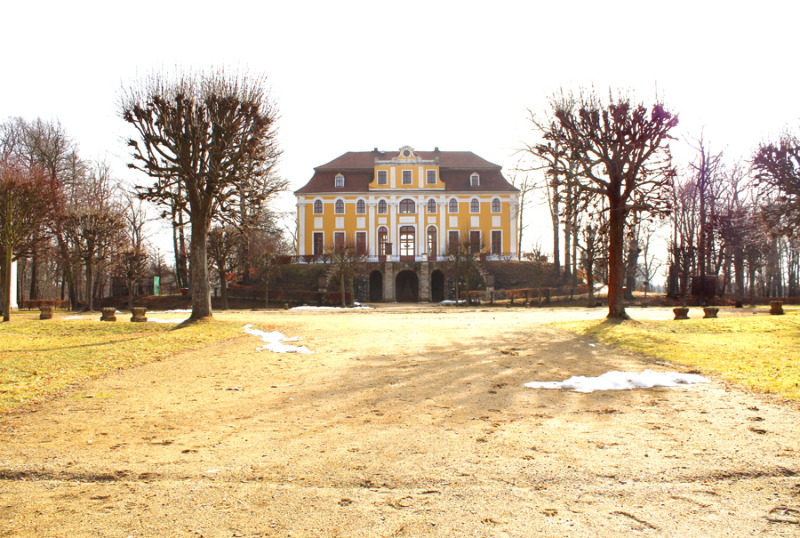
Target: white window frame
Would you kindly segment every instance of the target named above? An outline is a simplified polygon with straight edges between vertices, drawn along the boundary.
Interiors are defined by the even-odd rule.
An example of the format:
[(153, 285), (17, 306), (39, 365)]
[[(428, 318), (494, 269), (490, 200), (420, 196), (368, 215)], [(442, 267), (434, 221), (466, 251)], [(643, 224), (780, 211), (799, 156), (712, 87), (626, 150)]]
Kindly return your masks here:
[[(416, 209), (417, 204), (413, 199), (409, 198), (403, 198), (398, 204), (398, 214), (403, 215), (411, 215), (416, 214), (417, 208)], [(403, 205), (411, 205), (412, 211), (402, 211)]]
[[(385, 215), (389, 213), (389, 211), (388, 202), (384, 199), (382, 199), (378, 201), (377, 206), (377, 214), (381, 215)], [(381, 211), (382, 206), (384, 209), (385, 207), (385, 211)]]
[(356, 203), (356, 214), (361, 215), (362, 215), (366, 214), (366, 201), (363, 199), (358, 199)]
[[(318, 215), (324, 214), (324, 202), (320, 199), (315, 199), (312, 205), (312, 210), (313, 214)], [(320, 211), (317, 211), (317, 206), (318, 202), (319, 204)]]
[[(457, 199), (455, 198), (451, 198), (448, 202), (448, 213), (451, 214), (458, 214), (459, 210), (459, 203)], [(451, 210), (453, 209), (453, 202), (455, 202), (455, 211)]]
[[(334, 204), (334, 214), (340, 215), (344, 215), (346, 212), (346, 204), (344, 200), (342, 199), (337, 199)], [(341, 211), (339, 211), (340, 206), (341, 207)]]
[(435, 185), (437, 182), (437, 177), (436, 170), (434, 169), (430, 169), (426, 171), (426, 184), (429, 185)]
[[(342, 231), (334, 231), (334, 239), (333, 246), (335, 250), (341, 246), (343, 249), (346, 245), (346, 232)], [(338, 241), (338, 238), (341, 238), (341, 242)]]
[(500, 199), (496, 197), (492, 199), (491, 204), (491, 212), (494, 213), (501, 213), (502, 211), (502, 203)]
[(480, 186), (480, 177), (478, 173), (472, 173), (470, 176), (470, 187), (475, 187)]
[[(470, 201), (470, 213), (473, 214), (479, 214), (480, 212), (480, 200), (477, 198), (472, 198)], [(474, 205), (477, 205), (477, 209), (475, 209)]]
[(377, 185), (388, 185), (388, 171), (386, 170), (378, 170), (377, 173)]
[(345, 183), (345, 179), (343, 175), (338, 173), (335, 177), (335, 188), (343, 188)]
[[(436, 214), (437, 210), (437, 203), (435, 199), (432, 198), (427, 201), (426, 205), (426, 209), (428, 214)], [(432, 207), (433, 211), (430, 211)]]
[[(402, 170), (401, 173), (401, 184), (404, 185), (413, 185), (413, 171), (411, 170)], [(408, 181), (406, 181), (407, 176), (408, 177)]]

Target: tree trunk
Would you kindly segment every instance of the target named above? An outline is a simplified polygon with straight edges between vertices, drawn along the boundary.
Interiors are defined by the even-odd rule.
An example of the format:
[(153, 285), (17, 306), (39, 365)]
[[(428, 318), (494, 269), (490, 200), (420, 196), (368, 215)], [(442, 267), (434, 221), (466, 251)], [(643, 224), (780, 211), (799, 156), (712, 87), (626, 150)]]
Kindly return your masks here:
[(638, 263), (638, 259), (639, 251), (638, 242), (636, 239), (632, 239), (630, 245), (626, 267), (626, 273), (625, 277), (626, 283), (626, 290), (624, 294), (625, 298), (629, 300), (633, 300), (633, 292), (635, 288), (636, 278), (636, 270)]
[(608, 264), (609, 268), (608, 283), (608, 302), (609, 310), (607, 318), (628, 319), (624, 306), (623, 289), (624, 262), (623, 258), (625, 213), (624, 201), (617, 199), (610, 199), (608, 242)]
[(10, 310), (11, 298), (10, 294), (11, 288), (11, 266), (13, 257), (11, 245), (7, 244), (5, 246), (5, 258), (3, 264), (3, 321), (5, 322), (10, 320)]
[(564, 277), (568, 277), (570, 275), (571, 267), (571, 222), (567, 212), (567, 219), (565, 219), (564, 228), (564, 272), (563, 270)]
[(734, 283), (735, 301), (737, 306), (741, 306), (744, 295), (744, 253), (740, 248), (736, 248), (733, 253), (733, 264), (735, 285)]
[(346, 303), (346, 299), (345, 280), (344, 273), (343, 270), (340, 276), (340, 284), (341, 300), (342, 306), (343, 308), (347, 306)]
[(213, 317), (210, 298), (210, 285), (208, 275), (207, 240), (208, 226), (203, 215), (196, 215), (191, 221), (192, 231), (190, 247), (190, 255), (191, 259), (190, 268), (192, 298), (191, 296), (192, 311), (190, 319), (196, 320)]
[(86, 284), (87, 304), (87, 308), (89, 312), (93, 311), (93, 275), (94, 277), (93, 264), (91, 258), (86, 259)]
[(228, 310), (228, 300), (227, 277), (227, 272), (220, 269), (219, 274), (220, 283), (221, 301), (221, 310)]
[(556, 208), (552, 215), (553, 239), (553, 268), (554, 272), (558, 277), (561, 273), (560, 266), (560, 240), (559, 215)]
[(39, 298), (38, 282), (38, 256), (36, 252), (34, 252), (31, 258), (31, 271), (30, 269), (31, 278), (29, 294), (29, 297), (31, 300), (35, 300)]

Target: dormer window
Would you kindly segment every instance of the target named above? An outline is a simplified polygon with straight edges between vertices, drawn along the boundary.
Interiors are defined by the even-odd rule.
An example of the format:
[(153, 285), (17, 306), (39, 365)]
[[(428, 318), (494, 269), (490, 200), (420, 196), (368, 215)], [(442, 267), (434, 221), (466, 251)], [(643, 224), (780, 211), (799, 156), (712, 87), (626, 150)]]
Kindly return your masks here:
[(480, 186), (480, 181), (479, 174), (475, 173), (472, 173), (470, 177), (470, 185), (471, 187), (475, 187)]
[(335, 188), (343, 188), (345, 179), (343, 175), (338, 173), (335, 177)]
[(436, 184), (436, 170), (427, 170), (426, 175), (426, 182), (428, 185), (432, 185)]
[(386, 170), (379, 170), (377, 173), (377, 184), (380, 185), (388, 185), (388, 175)]

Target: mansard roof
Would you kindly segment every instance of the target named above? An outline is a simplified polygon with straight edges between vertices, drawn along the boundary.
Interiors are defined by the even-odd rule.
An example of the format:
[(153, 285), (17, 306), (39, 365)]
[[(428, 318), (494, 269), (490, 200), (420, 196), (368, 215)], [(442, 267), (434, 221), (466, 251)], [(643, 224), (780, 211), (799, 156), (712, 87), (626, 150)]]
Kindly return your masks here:
[[(500, 166), (492, 163), (469, 151), (414, 151), (416, 157), (424, 161), (438, 161), (440, 178), (445, 184), (445, 191), (498, 192), (514, 192), (519, 191), (503, 177)], [(369, 192), (369, 183), (373, 181), (375, 161), (390, 161), (399, 154), (395, 151), (388, 152), (374, 150), (369, 152), (348, 152), (325, 164), (315, 168), (315, 173), (306, 185), (296, 191), (297, 194), (344, 192), (350, 193), (359, 192)], [(345, 176), (345, 187), (336, 189), (334, 185), (334, 177), (340, 173)], [(480, 175), (480, 186), (470, 186), (470, 176), (474, 171)], [(416, 165), (417, 161), (411, 160), (408, 165)], [(402, 161), (398, 161), (395, 165), (402, 165)]]

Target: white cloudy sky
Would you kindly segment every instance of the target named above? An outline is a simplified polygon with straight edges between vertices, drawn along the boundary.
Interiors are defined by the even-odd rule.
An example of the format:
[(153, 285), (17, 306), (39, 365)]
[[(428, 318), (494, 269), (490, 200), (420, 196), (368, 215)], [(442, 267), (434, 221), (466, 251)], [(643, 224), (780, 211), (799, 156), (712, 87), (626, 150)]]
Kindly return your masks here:
[(800, 126), (795, 28), (800, 8), (790, 1), (729, 2), (561, 1), (426, 2), (218, 1), (26, 1), (8, 2), (0, 11), (0, 121), (10, 116), (57, 118), (79, 143), (86, 158), (109, 160), (120, 176), (132, 177), (124, 168), (126, 127), (116, 114), (119, 89), (152, 70), (222, 66), (267, 74), (281, 111), (280, 140), (284, 153), (280, 171), (297, 189), (311, 177), (313, 168), (349, 150), (394, 149), (406, 144), (419, 149), (470, 150), (509, 169), (516, 161), (515, 153), (529, 133), (526, 109), (544, 110), (547, 96), (559, 89), (593, 85), (604, 93), (609, 87), (632, 90), (639, 99), (652, 102), (657, 92), (680, 117), (679, 138), (697, 137), (702, 127), (713, 149), (726, 149), (729, 158), (746, 157), (759, 141)]

